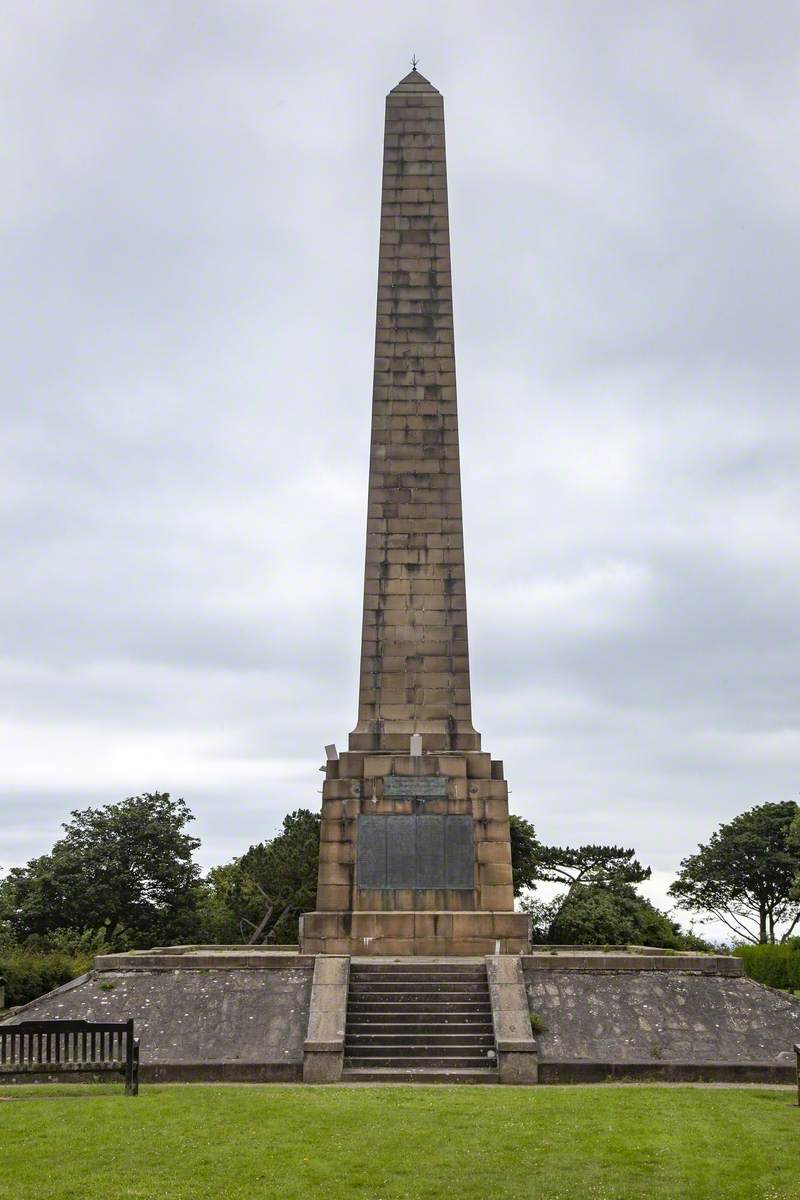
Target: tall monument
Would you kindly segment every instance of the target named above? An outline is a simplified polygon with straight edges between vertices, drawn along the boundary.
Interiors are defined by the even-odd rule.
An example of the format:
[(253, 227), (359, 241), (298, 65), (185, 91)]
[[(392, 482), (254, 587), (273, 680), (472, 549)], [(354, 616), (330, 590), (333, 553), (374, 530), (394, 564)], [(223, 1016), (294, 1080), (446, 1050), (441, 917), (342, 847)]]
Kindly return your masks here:
[(482, 954), (522, 950), (527, 944), (527, 916), (514, 912), (507, 795), (502, 763), (491, 759), (472, 724), (466, 610), (443, 104), (442, 95), (415, 68), (387, 96), (386, 105), (364, 602), (358, 720), (345, 753), (327, 763), (323, 794), (317, 911), (304, 915), (301, 937), (305, 952), (349, 954)]

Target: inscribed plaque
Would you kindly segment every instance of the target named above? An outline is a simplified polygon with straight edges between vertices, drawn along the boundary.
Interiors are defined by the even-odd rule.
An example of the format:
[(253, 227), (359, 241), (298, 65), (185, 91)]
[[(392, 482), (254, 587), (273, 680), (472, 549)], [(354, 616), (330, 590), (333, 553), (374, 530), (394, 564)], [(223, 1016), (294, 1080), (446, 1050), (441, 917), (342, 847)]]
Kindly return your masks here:
[(361, 814), (358, 819), (358, 886), (362, 889), (392, 890), (397, 889), (423, 890), (436, 889), (471, 890), (474, 886), (474, 840), (473, 817), (462, 814)]

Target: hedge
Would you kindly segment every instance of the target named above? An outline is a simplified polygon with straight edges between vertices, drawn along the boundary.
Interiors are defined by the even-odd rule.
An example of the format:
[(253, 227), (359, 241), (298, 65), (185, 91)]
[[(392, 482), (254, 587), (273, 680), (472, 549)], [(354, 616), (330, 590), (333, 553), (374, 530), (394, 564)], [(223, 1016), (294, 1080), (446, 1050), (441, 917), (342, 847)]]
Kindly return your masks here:
[(22, 1005), (84, 973), (91, 965), (91, 955), (77, 955), (62, 951), (39, 951), (19, 946), (4, 947), (0, 945), (0, 975), (6, 979), (5, 1002), (7, 1007)]
[(733, 952), (744, 961), (745, 970), (748, 976), (765, 985), (784, 990), (800, 991), (800, 939), (794, 938), (787, 943), (739, 946)]

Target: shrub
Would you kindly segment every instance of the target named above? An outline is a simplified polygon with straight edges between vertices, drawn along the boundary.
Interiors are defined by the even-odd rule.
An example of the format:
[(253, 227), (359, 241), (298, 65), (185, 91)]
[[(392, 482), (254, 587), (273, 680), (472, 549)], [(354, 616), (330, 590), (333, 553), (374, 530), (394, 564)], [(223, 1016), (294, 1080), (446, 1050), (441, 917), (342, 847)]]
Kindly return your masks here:
[(6, 1005), (10, 1007), (24, 1004), (84, 973), (91, 964), (91, 954), (72, 954), (61, 950), (43, 951), (17, 945), (0, 946), (0, 975), (6, 979)]
[(733, 953), (743, 960), (746, 972), (749, 977), (765, 985), (784, 990), (795, 991), (800, 989), (800, 939), (794, 938), (786, 943), (738, 946)]

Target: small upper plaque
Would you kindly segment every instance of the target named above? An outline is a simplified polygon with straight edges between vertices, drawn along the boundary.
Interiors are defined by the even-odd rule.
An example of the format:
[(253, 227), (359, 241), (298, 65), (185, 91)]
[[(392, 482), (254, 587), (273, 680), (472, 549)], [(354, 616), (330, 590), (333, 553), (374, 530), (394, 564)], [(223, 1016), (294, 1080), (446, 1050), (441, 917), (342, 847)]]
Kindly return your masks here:
[(384, 777), (383, 782), (384, 796), (402, 798), (430, 798), (447, 796), (447, 776), (407, 776), (389, 775)]

